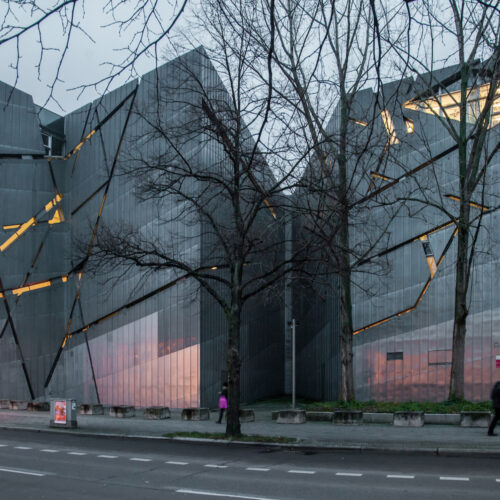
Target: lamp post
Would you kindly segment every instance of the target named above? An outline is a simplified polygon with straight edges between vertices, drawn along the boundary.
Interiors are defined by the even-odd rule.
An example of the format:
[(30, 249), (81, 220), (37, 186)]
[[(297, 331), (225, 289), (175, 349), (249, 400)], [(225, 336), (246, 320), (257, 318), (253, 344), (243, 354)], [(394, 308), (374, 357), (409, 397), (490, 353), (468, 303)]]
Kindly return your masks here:
[(289, 323), (291, 327), (292, 339), (291, 338), (292, 344), (292, 409), (295, 409), (296, 403), (296, 327), (300, 323), (293, 318)]
[(292, 326), (291, 324), (292, 332), (292, 409), (295, 409), (296, 395), (296, 347), (295, 343), (296, 323), (295, 319), (292, 319)]

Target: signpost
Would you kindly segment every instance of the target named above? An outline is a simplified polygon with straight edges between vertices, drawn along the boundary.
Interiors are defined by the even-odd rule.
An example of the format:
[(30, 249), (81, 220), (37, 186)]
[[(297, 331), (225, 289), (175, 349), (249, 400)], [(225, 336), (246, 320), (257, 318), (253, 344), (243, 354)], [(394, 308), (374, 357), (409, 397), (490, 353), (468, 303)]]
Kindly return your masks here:
[(288, 324), (291, 328), (292, 337), (291, 341), (292, 345), (292, 409), (295, 409), (296, 403), (296, 326), (301, 324), (293, 318)]

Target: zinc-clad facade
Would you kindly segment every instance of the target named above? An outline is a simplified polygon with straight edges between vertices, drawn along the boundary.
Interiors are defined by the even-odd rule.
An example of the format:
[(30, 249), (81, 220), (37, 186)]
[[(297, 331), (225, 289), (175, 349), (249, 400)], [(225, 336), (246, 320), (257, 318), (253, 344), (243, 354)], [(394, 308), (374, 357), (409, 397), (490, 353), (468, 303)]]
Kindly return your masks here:
[[(136, 161), (137, 155), (152, 156), (163, 146), (156, 141), (147, 141), (149, 118), (162, 120), (163, 125), (189, 129), (190, 109), (200, 107), (198, 85), (217, 84), (220, 93), (220, 82), (202, 49), (197, 49), (77, 110), (64, 117), (65, 159), (46, 159), (38, 117), (30, 97), (13, 90), (16, 98), (31, 102), (30, 115), (21, 124), (28, 131), (35, 130), (39, 143), (16, 144), (16, 159), (0, 158), (2, 200), (1, 225), (26, 221), (59, 192), (63, 200), (56, 203), (64, 215), (64, 222), (48, 224), (45, 220), (29, 228), (0, 256), (0, 276), (21, 347), (15, 348), (11, 332), (7, 330), (1, 340), (1, 397), (17, 399), (72, 397), (80, 402), (145, 406), (167, 405), (174, 408), (215, 404), (225, 370), (225, 321), (194, 281), (173, 270), (164, 270), (146, 275), (133, 268), (109, 269), (96, 275), (86, 270), (86, 257), (95, 227), (129, 224), (140, 228), (141, 233), (158, 240), (175, 238), (184, 257), (194, 264), (203, 261), (200, 236), (204, 232), (200, 224), (184, 224), (174, 216), (182, 209), (174, 198), (167, 199), (160, 208), (151, 202), (137, 200), (133, 178), (119, 174), (121, 166)], [(252, 310), (244, 311), (242, 399), (249, 400), (282, 392), (281, 312), (279, 306), (256, 303)], [(51, 285), (21, 294), (17, 308), (11, 289), (20, 286), (38, 250), (43, 225), (50, 231), (27, 283), (49, 280)], [(193, 134), (183, 145), (182, 153), (203, 168), (210, 168), (206, 139)], [(30, 396), (20, 362), (22, 352), (33, 392)], [(55, 174), (57, 191), (52, 181), (49, 162)], [(2, 326), (8, 318), (4, 307), (1, 313)], [(55, 212), (53, 208), (42, 217), (47, 220)], [(26, 158), (36, 152), (41, 159)], [(258, 340), (253, 333), (257, 328), (260, 334)], [(261, 374), (253, 381), (253, 371)]]
[[(388, 162), (377, 172), (390, 179), (373, 178), (372, 193), (391, 181), (395, 186), (385, 192), (388, 198), (407, 200), (391, 222), (384, 245), (390, 250), (383, 256), (386, 266), (383, 275), (371, 274), (368, 263), (355, 278), (358, 286), (353, 287), (354, 347), (356, 397), (361, 400), (394, 400), (441, 401), (448, 398), (450, 375), (453, 326), (456, 254), (457, 246), (455, 228), (443, 211), (431, 205), (441, 206), (451, 214), (458, 216), (458, 153), (454, 142), (439, 120), (431, 112), (412, 108), (407, 102), (427, 88), (426, 79), (442, 80), (457, 72), (457, 68), (449, 68), (440, 72), (386, 85), (383, 91), (386, 98), (385, 108), (390, 114), (398, 141), (388, 146)], [(499, 219), (496, 211), (488, 212), (474, 205), (470, 216), (478, 218), (483, 212), (471, 276), (465, 357), (465, 398), (476, 401), (488, 400), (492, 384), (498, 379), (500, 372), (495, 366), (500, 344), (498, 319), (500, 299), (497, 283), (499, 274)], [(487, 207), (497, 206), (500, 157), (496, 153), (487, 171), (483, 191), (480, 185), (473, 198)], [(494, 114), (487, 136), (486, 151), (493, 152), (499, 140), (498, 116)], [(370, 90), (359, 95), (361, 104), (358, 119), (367, 116), (368, 104), (374, 100)], [(379, 208), (377, 217), (380, 222), (386, 216), (386, 210)], [(458, 84), (452, 82), (446, 89), (451, 92), (458, 90)], [(412, 200), (428, 198), (427, 206)], [(354, 230), (352, 237), (355, 243), (358, 236)], [(470, 232), (473, 237), (475, 224)], [(416, 174), (407, 175), (415, 169)]]

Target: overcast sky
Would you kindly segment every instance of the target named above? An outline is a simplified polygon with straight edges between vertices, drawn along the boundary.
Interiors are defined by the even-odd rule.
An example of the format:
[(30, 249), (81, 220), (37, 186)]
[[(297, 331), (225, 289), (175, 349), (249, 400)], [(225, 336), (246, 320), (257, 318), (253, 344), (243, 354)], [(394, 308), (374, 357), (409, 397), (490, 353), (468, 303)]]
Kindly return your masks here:
[[(104, 26), (112, 22), (112, 17), (103, 12), (102, 5), (107, 4), (105, 0), (88, 0), (77, 7), (77, 15), (83, 29), (89, 34), (93, 41), (78, 31), (74, 31), (61, 71), (62, 82), (58, 82), (55, 88), (55, 96), (63, 109), (59, 108), (55, 102), (48, 102), (47, 108), (59, 114), (65, 114), (87, 103), (98, 96), (96, 89), (88, 89), (78, 98), (79, 92), (68, 90), (83, 84), (90, 84), (108, 75), (110, 69), (102, 64), (111, 61), (118, 63), (127, 55), (116, 50), (129, 46), (131, 37), (135, 30), (133, 26), (121, 34), (116, 26)], [(19, 68), (18, 88), (32, 95), (36, 104), (43, 105), (46, 101), (49, 94), (48, 86), (52, 83), (65, 41), (62, 31), (60, 18), (56, 16), (43, 23), (42, 36), (46, 47), (58, 48), (45, 53), (39, 78), (36, 67), (40, 54), (40, 45), (37, 40), (37, 33), (33, 31), (23, 36), (20, 43), (21, 58)], [(16, 42), (12, 41), (0, 46), (0, 80), (14, 85), (16, 73), (12, 67), (16, 61)], [(135, 68), (138, 74), (143, 74), (154, 68), (155, 62), (153, 57), (142, 57)], [(161, 10), (163, 20), (167, 25), (174, 11), (169, 4), (169, 0), (164, 0)], [(131, 77), (129, 72), (125, 77), (113, 82), (111, 88), (115, 88)], [(22, 25), (29, 24), (35, 17), (26, 16), (18, 19)], [(4, 14), (5, 6), (0, 6), (0, 14)], [(53, 5), (55, 0), (47, 0), (46, 4)], [(126, 15), (123, 10), (120, 15)], [(161, 58), (161, 46), (159, 52)]]

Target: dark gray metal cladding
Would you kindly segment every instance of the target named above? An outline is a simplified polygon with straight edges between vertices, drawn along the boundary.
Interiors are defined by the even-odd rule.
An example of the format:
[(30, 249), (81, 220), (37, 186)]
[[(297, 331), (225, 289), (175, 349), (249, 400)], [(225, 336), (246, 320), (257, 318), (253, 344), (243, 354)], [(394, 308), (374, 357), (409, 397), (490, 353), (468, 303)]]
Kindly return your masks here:
[[(7, 144), (0, 152), (0, 221), (1, 225), (25, 223), (54, 197), (57, 191), (63, 195), (64, 223), (50, 225), (45, 222), (53, 213), (47, 214), (42, 222), (29, 228), (0, 255), (0, 272), (19, 342), (18, 348), (8, 324), (0, 341), (0, 394), (11, 399), (69, 397), (86, 404), (100, 403), (118, 405), (186, 407), (199, 406), (201, 401), (212, 401), (221, 383), (220, 373), (225, 367), (225, 321), (194, 280), (181, 279), (181, 274), (169, 268), (149, 275), (133, 268), (94, 275), (87, 273), (82, 258), (82, 242), (89, 242), (94, 228), (99, 225), (128, 224), (160, 241), (178, 237), (184, 256), (192, 262), (203, 262), (201, 236), (204, 232), (200, 224), (184, 224), (174, 216), (179, 211), (178, 200), (166, 199), (160, 208), (151, 202), (138, 203), (133, 179), (119, 175), (122, 164), (136, 159), (138, 154), (153, 157), (158, 151), (159, 141), (143, 139), (152, 131), (143, 114), (161, 117), (163, 127), (173, 126), (194, 132), (183, 145), (183, 152), (204, 168), (210, 168), (213, 151), (192, 129), (193, 111), (200, 108), (201, 93), (196, 87), (201, 80), (213, 85), (211, 96), (220, 96), (223, 86), (202, 49), (197, 49), (118, 89), (62, 118), (46, 110), (35, 107), (30, 96), (14, 89), (9, 109), (13, 119), (0, 121), (8, 129), (1, 139)], [(245, 401), (282, 392), (282, 361), (280, 303), (262, 308), (260, 302), (254, 300), (244, 314), (243, 371), (242, 387)], [(46, 161), (41, 132), (65, 137), (65, 159)], [(52, 279), (51, 286), (16, 296), (10, 290), (23, 284)], [(21, 350), (33, 390), (31, 395), (22, 369)], [(9, 95), (10, 87), (0, 83), (1, 98)], [(3, 305), (0, 309), (1, 327), (7, 318)], [(3, 232), (0, 245), (12, 232)], [(37, 159), (26, 159), (26, 155), (36, 155)]]
[(0, 155), (41, 155), (45, 154), (42, 139), (40, 132), (40, 124), (36, 108), (33, 102), (32, 96), (10, 86), (0, 81)]

